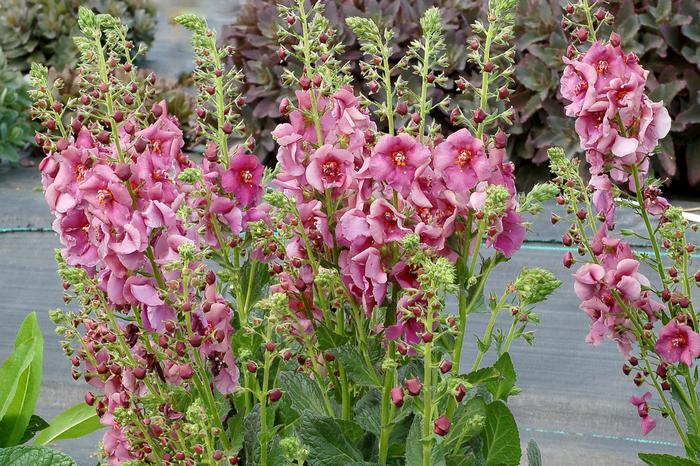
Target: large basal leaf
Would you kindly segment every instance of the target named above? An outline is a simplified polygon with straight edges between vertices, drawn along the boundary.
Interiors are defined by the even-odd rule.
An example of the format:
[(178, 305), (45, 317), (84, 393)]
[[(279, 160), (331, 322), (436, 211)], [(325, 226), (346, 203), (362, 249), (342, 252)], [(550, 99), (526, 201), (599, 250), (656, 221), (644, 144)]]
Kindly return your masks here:
[(325, 401), (318, 385), (310, 378), (302, 374), (294, 372), (284, 371), (279, 374), (279, 384), (281, 389), (285, 392), (285, 396), (289, 399), (292, 407), (300, 416), (305, 412), (321, 416), (326, 416), (329, 414), (325, 408)]
[(517, 426), (514, 417), (506, 405), (500, 401), (496, 401), (486, 406), (486, 424), (484, 430), (484, 457), (486, 466), (515, 466), (519, 465), (521, 454), (520, 440)]
[(454, 450), (458, 442), (461, 444), (470, 440), (481, 433), (484, 427), (486, 416), (486, 403), (481, 396), (474, 396), (464, 403), (460, 404), (452, 417), (453, 424), (448, 435), (445, 439), (446, 451)]
[(59, 414), (52, 419), (48, 427), (39, 434), (33, 443), (36, 445), (45, 445), (51, 442), (66, 439), (77, 438), (91, 433), (103, 427), (99, 420), (94, 407), (91, 407), (84, 403), (80, 403)]
[(362, 386), (379, 386), (380, 384), (372, 368), (368, 366), (360, 352), (355, 346), (349, 345), (344, 345), (333, 349), (329, 351), (338, 358), (345, 368), (351, 381)]
[(342, 421), (327, 417), (308, 415), (303, 417), (298, 432), (303, 443), (309, 450), (308, 462), (313, 466), (345, 466), (349, 464), (365, 462), (363, 456), (356, 445), (364, 432), (360, 425), (347, 421)]
[[(17, 334), (15, 345), (15, 350), (22, 348), (28, 343), (31, 347), (32, 357), (30, 362), (22, 372), (13, 376), (17, 378), (17, 384), (13, 396), (6, 398), (3, 404), (6, 408), (0, 424), (0, 446), (7, 447), (18, 445), (24, 436), (31, 417), (34, 411), (41, 387), (43, 364), (43, 337), (37, 321), (36, 313), (31, 313), (24, 320)], [(14, 374), (0, 374), (0, 380), (13, 380), (6, 377)]]
[(26, 446), (18, 446), (6, 448), (0, 448), (0, 464), (4, 466), (76, 466), (75, 461), (67, 455), (61, 452), (43, 447), (33, 446)]
[(507, 400), (508, 396), (515, 385), (516, 379), (516, 373), (509, 354), (507, 352), (502, 354), (493, 366), (501, 374), (496, 380), (485, 383), (486, 387), (496, 400)]
[(380, 417), (381, 409), (381, 393), (377, 390), (370, 390), (357, 402), (354, 408), (355, 420), (361, 427), (367, 431), (379, 436), (381, 429), (381, 421)]
[(666, 454), (657, 454), (639, 453), (639, 458), (650, 466), (698, 466), (698, 463), (689, 459), (674, 456)]

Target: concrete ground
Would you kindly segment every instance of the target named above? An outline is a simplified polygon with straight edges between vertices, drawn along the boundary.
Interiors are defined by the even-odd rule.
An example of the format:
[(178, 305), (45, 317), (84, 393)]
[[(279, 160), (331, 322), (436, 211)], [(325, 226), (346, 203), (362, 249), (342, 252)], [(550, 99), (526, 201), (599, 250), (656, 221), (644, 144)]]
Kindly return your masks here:
[[(509, 264), (498, 269), (492, 286), (502, 288), (524, 266), (541, 266), (554, 271), (563, 283), (561, 289), (538, 308), (541, 318), (533, 348), (519, 343), (512, 350), (522, 394), (512, 399), (510, 405), (516, 415), (524, 446), (531, 437), (539, 443), (545, 466), (642, 465), (635, 454), (640, 451), (681, 454), (682, 450), (670, 424), (659, 419), (658, 426), (648, 437), (642, 437), (636, 411), (629, 401), (630, 395), (639, 393), (630, 378), (623, 376), (621, 369), (622, 360), (614, 345), (607, 343), (597, 349), (584, 344), (589, 320), (577, 307), (569, 272), (561, 266), (561, 252), (550, 241), (561, 237), (561, 227), (551, 228), (545, 217), (536, 223), (530, 238), (539, 242), (527, 244)], [(47, 310), (62, 306), (61, 286), (54, 267), (53, 251), (59, 244), (53, 232), (25, 232), (21, 233), (0, 233), (0, 360), (5, 360), (13, 344), (14, 333), (27, 312), (37, 311), (46, 341), (45, 372), (38, 413), (46, 419), (82, 400), (85, 384), (71, 380), (69, 363), (60, 350), (54, 328), (47, 315)], [(148, 65), (161, 74), (173, 76), (189, 70), (192, 58), (189, 46), (189, 33), (166, 22), (173, 15), (188, 11), (206, 13), (215, 28), (230, 19), (237, 1), (213, 0), (156, 0), (161, 8), (160, 24)], [(36, 169), (0, 170), (0, 229), (15, 227), (49, 227), (52, 221), (39, 191), (39, 178)], [(57, 446), (75, 457), (81, 466), (95, 464), (94, 455), (100, 435), (95, 434), (85, 438), (62, 443)], [(469, 337), (483, 334), (486, 315), (476, 315), (471, 319)], [(466, 351), (464, 365), (470, 366), (474, 356), (473, 346)], [(628, 227), (636, 227), (632, 219), (622, 219), (620, 223)]]

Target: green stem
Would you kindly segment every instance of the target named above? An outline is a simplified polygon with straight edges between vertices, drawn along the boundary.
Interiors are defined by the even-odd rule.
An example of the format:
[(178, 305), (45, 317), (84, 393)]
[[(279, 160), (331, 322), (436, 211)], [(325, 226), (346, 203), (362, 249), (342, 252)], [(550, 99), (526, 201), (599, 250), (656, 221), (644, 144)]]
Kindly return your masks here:
[[(391, 396), (391, 391), (394, 385), (394, 373), (392, 369), (387, 369), (384, 378), (380, 419), (381, 419), (381, 429), (379, 445), (380, 460), (380, 464), (386, 465), (388, 456), (390, 434), (392, 430), (392, 424), (391, 413), (392, 409)], [(390, 341), (387, 353), (393, 360), (395, 348), (395, 341)]]
[(513, 340), (518, 321), (516, 316), (513, 320), (513, 321), (509, 330), (507, 338), (504, 345), (502, 349), (503, 354), (504, 353), (508, 352)]
[(586, 15), (587, 23), (589, 31), (589, 36), (591, 41), (594, 42), (596, 41), (596, 30), (593, 24), (593, 19), (590, 5), (588, 0), (582, 0), (583, 7)]
[[(432, 342), (428, 342), (424, 344), (424, 395), (423, 418), (423, 437), (424, 439), (422, 449), (422, 466), (431, 466), (432, 441), (426, 440), (431, 436), (432, 413)], [(433, 312), (429, 308), (427, 315), (426, 329), (429, 331), (433, 328)]]
[[(311, 74), (312, 66), (310, 52), (309, 32), (308, 27), (308, 17), (305, 9), (304, 0), (299, 0), (297, 3), (300, 14), (302, 27), (302, 32), (305, 72), (307, 75)], [(322, 130), (320, 122), (320, 118), (318, 113), (316, 93), (313, 84), (312, 85), (309, 93), (310, 97), (312, 118), (316, 129), (318, 146), (323, 145), (323, 139)], [(309, 75), (309, 79), (313, 78)]]
[(477, 371), (484, 356), (490, 344), (496, 319), (500, 311), (504, 304), (506, 299), (509, 294), (507, 290), (506, 290), (499, 301), (493, 309), (486, 329), (482, 341), (486, 347), (486, 350), (480, 348), (475, 361), (472, 367), (471, 372)]
[[(487, 113), (488, 107), (488, 99), (489, 81), (490, 73), (482, 70), (482, 83), (480, 91), (480, 109)], [(490, 62), (490, 51), (495, 31), (494, 30), (494, 23), (489, 20), (489, 26), (487, 31), (486, 40), (484, 47), (483, 64)], [(478, 123), (476, 138), (481, 139), (483, 135), (485, 126), (485, 122)]]
[[(260, 396), (260, 415), (261, 429), (259, 439), (261, 451), (261, 466), (267, 466), (268, 462), (268, 446), (269, 440), (268, 438), (267, 413), (268, 391), (270, 367), (272, 362), (272, 353), (269, 351), (265, 351), (265, 356), (263, 372), (263, 384)], [(271, 341), (272, 335), (272, 325), (268, 320), (267, 324), (266, 335), (266, 341)]]
[(389, 62), (389, 53), (388, 46), (383, 48), (383, 60), (384, 82), (386, 97), (388, 127), (388, 134), (393, 135), (394, 133), (394, 120), (393, 97), (391, 78), (391, 70)]
[(427, 77), (430, 70), (430, 54), (431, 56), (430, 48), (431, 44), (427, 34), (425, 38), (424, 52), (421, 75), (421, 82), (420, 111), (419, 138), (421, 143), (424, 141), (424, 131), (426, 115), (427, 91), (428, 82), (427, 81)]
[(640, 211), (645, 224), (654, 253), (656, 262), (657, 271), (661, 280), (662, 284), (665, 284), (665, 274), (659, 246), (648, 215), (644, 206), (644, 202), (641, 183), (637, 165), (632, 165), (632, 173), (634, 180), (637, 202), (638, 202)]

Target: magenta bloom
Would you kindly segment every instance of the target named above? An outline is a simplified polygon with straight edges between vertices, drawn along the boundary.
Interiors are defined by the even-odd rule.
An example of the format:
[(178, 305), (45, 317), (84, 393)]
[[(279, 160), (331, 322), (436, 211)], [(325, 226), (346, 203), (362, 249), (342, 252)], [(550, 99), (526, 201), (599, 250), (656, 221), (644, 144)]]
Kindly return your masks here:
[(239, 153), (231, 157), (229, 170), (222, 175), (221, 185), (227, 193), (233, 193), (237, 200), (243, 207), (247, 207), (257, 203), (262, 193), (261, 181), (263, 174), (264, 168), (255, 155)]
[(687, 325), (676, 320), (672, 320), (661, 329), (655, 347), (655, 352), (661, 356), (667, 363), (676, 363), (681, 362), (690, 367), (694, 358), (700, 357), (700, 336)]
[(654, 419), (649, 416), (649, 410), (647, 401), (651, 396), (651, 392), (645, 392), (641, 397), (633, 396), (630, 398), (630, 402), (637, 408), (639, 417), (641, 418), (641, 422), (642, 430), (643, 435), (647, 435), (650, 431), (654, 429), (656, 425)]
[(595, 83), (597, 78), (597, 74), (595, 68), (589, 64), (578, 60), (574, 60), (564, 57), (562, 61), (567, 65), (561, 79), (561, 92), (563, 97), (572, 102), (566, 106), (566, 116), (578, 116), (582, 110), (586, 110), (594, 103), (596, 98)]
[(490, 163), (484, 150), (483, 142), (475, 137), (466, 129), (462, 129), (447, 137), (445, 141), (437, 146), (434, 152), (434, 164), (436, 173), (440, 175), (449, 189), (459, 192), (472, 189), (480, 181), (488, 179), (492, 171)]
[(496, 237), (493, 245), (495, 249), (503, 253), (506, 257), (510, 257), (518, 251), (524, 241), (526, 234), (526, 230), (523, 219), (519, 214), (511, 209), (501, 220), (502, 230)]
[(588, 263), (582, 266), (574, 275), (574, 289), (578, 298), (585, 301), (590, 299), (595, 296), (600, 289), (601, 282), (605, 275), (605, 270), (601, 265)]
[(376, 180), (386, 182), (405, 197), (409, 195), (411, 186), (414, 180), (416, 170), (428, 162), (430, 157), (429, 150), (410, 135), (403, 133), (396, 136), (386, 135), (379, 140), (369, 161), (369, 174)]
[(403, 221), (404, 217), (390, 204), (386, 200), (379, 198), (374, 201), (370, 207), (370, 214), (366, 217), (369, 224), (370, 232), (375, 242), (379, 244), (383, 244), (390, 241), (400, 241), (409, 230), (403, 227)]
[(327, 144), (321, 147), (314, 152), (306, 169), (306, 176), (308, 183), (318, 191), (323, 193), (327, 189), (336, 189), (343, 190), (348, 188), (352, 182), (354, 177), (354, 156), (348, 151), (343, 149), (339, 149)]

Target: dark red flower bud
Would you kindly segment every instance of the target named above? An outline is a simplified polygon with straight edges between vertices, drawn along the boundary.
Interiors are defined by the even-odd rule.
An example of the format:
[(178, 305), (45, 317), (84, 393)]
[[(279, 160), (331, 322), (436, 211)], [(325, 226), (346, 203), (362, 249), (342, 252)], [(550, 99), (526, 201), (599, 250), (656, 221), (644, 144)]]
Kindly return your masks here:
[(600, 8), (595, 12), (595, 16), (598, 21), (602, 21), (605, 19), (606, 15), (606, 11)]
[(478, 50), (479, 48), (479, 43), (477, 39), (471, 39), (473, 40), (469, 41), (469, 47), (473, 50)]
[(453, 366), (452, 362), (449, 360), (444, 360), (440, 363), (439, 368), (441, 372), (441, 373), (445, 374), (451, 371), (451, 370)]
[(191, 365), (189, 364), (184, 364), (179, 366), (179, 374), (181, 378), (187, 380), (193, 377), (194, 373), (194, 371)]
[(434, 421), (434, 433), (440, 436), (446, 436), (449, 431), (451, 427), (452, 423), (447, 416), (441, 416)]
[(268, 392), (268, 398), (271, 402), (275, 402), (279, 400), (282, 397), (283, 393), (279, 388), (274, 388)]
[(621, 42), (621, 38), (618, 33), (614, 32), (612, 32), (610, 36), (610, 43), (613, 47), (617, 47), (619, 46)]
[(191, 336), (190, 336), (188, 340), (191, 346), (195, 348), (197, 348), (201, 345), (202, 341), (202, 336), (199, 334), (195, 334)]
[(506, 147), (507, 143), (507, 134), (500, 129), (499, 129), (494, 137), (494, 146), (498, 149), (503, 149)]
[(567, 233), (565, 233), (562, 238), (562, 243), (567, 247), (572, 245), (573, 244), (573, 240), (571, 236)]
[(631, 355), (628, 359), (628, 362), (633, 366), (637, 366), (638, 364), (638, 360), (636, 357), (632, 356)]
[(567, 251), (564, 255), (563, 261), (563, 265), (567, 268), (571, 268), (572, 264), (573, 266), (574, 260), (573, 255), (571, 251)]
[(667, 372), (667, 364), (662, 362), (659, 366), (657, 366), (656, 372), (658, 376), (662, 378), (666, 378)]
[(209, 285), (213, 285), (216, 281), (216, 274), (212, 271), (210, 269), (206, 275), (205, 279), (207, 284)]
[(402, 116), (405, 116), (408, 112), (408, 106), (406, 102), (402, 101), (397, 104), (396, 109), (396, 113)]
[(585, 42), (588, 38), (589, 31), (585, 28), (581, 28), (577, 29), (576, 34), (577, 39), (581, 42)]
[(483, 71), (487, 73), (489, 73), (493, 71), (494, 69), (494, 64), (491, 62), (485, 62), (483, 66)]
[(459, 78), (456, 82), (457, 89), (460, 91), (464, 91), (466, 87), (466, 82), (463, 78)]
[(432, 342), (433, 338), (433, 334), (430, 332), (426, 332), (422, 334), (421, 338), (424, 343), (428, 343)]
[(624, 375), (629, 375), (631, 371), (631, 367), (626, 364), (623, 364), (622, 369)]
[(60, 113), (61, 112), (63, 108), (63, 104), (61, 102), (57, 101), (55, 101), (52, 106), (52, 108), (56, 113)]
[(419, 113), (418, 112), (414, 112), (411, 117), (413, 123), (417, 125), (420, 124), (421, 118)]
[(458, 403), (462, 401), (468, 392), (463, 384), (459, 384), (455, 389), (454, 395), (456, 400)]
[(328, 39), (328, 35), (324, 32), (322, 32), (319, 36), (319, 41), (323, 44), (327, 43)]
[(275, 351), (276, 347), (276, 344), (272, 341), (268, 341), (265, 345), (265, 347), (268, 352), (272, 352)]
[(140, 380), (144, 379), (146, 375), (146, 369), (140, 366), (133, 369), (133, 373), (134, 377)]
[(223, 457), (223, 452), (217, 450), (213, 452), (212, 457), (215, 461), (220, 461)]
[(140, 154), (143, 153), (147, 146), (147, 144), (143, 139), (139, 138), (135, 141), (134, 146), (134, 150), (135, 148), (136, 152)]
[(397, 386), (397, 387), (392, 388), (390, 393), (393, 404), (397, 407), (402, 407), (404, 403), (404, 392), (402, 387), (401, 386)]
[(85, 403), (90, 406), (93, 406), (95, 402), (95, 397), (93, 393), (89, 391), (85, 393)]
[(572, 14), (574, 10), (574, 6), (570, 3), (566, 5), (565, 9), (568, 14)]
[(290, 102), (288, 98), (283, 98), (280, 102), (279, 106), (279, 110), (280, 114), (284, 115), (287, 114), (288, 110), (289, 110)]
[(290, 26), (295, 24), (296, 20), (296, 18), (292, 15), (291, 14), (287, 16), (287, 22)]
[(413, 396), (418, 396), (420, 393), (422, 389), (422, 383), (417, 378), (413, 378), (411, 379), (407, 379), (405, 382), (406, 388), (410, 395)]
[(430, 72), (426, 77), (426, 81), (431, 84), (435, 81), (436, 77), (434, 73)]
[(450, 113), (450, 121), (452, 125), (456, 125), (458, 119), (461, 114), (460, 109), (456, 107), (455, 106)]
[(48, 130), (53, 131), (56, 129), (56, 121), (52, 119), (50, 119), (46, 121), (45, 125)]
[(483, 122), (486, 118), (486, 114), (483, 109), (479, 108), (480, 109), (472, 110), (472, 117), (475, 123), (479, 124)]
[(320, 87), (322, 83), (322, 79), (321, 75), (317, 74), (313, 76), (313, 83), (316, 88)]
[(510, 94), (510, 92), (508, 88), (504, 86), (505, 87), (501, 87), (498, 91), (498, 97), (500, 100), (504, 100), (508, 98)]
[(299, 83), (300, 87), (304, 90), (308, 90), (311, 86), (311, 82), (308, 76), (304, 75), (300, 78)]

